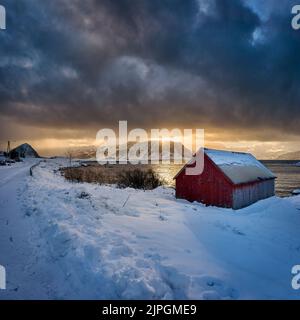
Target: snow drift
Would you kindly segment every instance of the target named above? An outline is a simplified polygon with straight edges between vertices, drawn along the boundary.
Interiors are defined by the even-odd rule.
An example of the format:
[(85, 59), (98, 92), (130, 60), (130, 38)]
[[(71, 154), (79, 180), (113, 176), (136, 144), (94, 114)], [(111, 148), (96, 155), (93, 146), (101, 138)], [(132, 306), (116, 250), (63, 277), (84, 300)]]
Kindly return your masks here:
[[(8, 276), (8, 289), (0, 293), (0, 298), (35, 299), (213, 299), (296, 299), (300, 297), (298, 292), (291, 288), (292, 272), (292, 266), (300, 263), (300, 197), (280, 198), (274, 197), (237, 211), (212, 207), (206, 207), (199, 203), (192, 203), (174, 199), (174, 190), (161, 187), (152, 191), (141, 191), (89, 184), (73, 184), (65, 181), (56, 170), (63, 164), (63, 160), (54, 159), (43, 162), (35, 168), (33, 177), (29, 176), (27, 171), (20, 171), (8, 188), (18, 192), (15, 199), (11, 195), (3, 206), (0, 228), (0, 263), (7, 267)], [(1, 168), (0, 175), (8, 177), (7, 168)], [(0, 188), (0, 200), (6, 196), (5, 189)], [(18, 204), (11, 207), (13, 200)], [(20, 182), (26, 176), (25, 184)]]

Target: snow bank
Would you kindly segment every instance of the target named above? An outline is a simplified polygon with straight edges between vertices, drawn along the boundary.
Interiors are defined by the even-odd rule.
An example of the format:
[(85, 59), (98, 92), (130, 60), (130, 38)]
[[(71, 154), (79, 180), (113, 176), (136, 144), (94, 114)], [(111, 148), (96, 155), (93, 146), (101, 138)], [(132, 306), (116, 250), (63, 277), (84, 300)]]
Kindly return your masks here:
[[(38, 278), (47, 289), (47, 298), (52, 299), (134, 299), (243, 299), (254, 298), (258, 299), (299, 298), (299, 293), (291, 288), (291, 267), (300, 263), (300, 196), (283, 199), (274, 197), (237, 211), (212, 207), (206, 207), (198, 203), (190, 203), (183, 200), (176, 200), (172, 189), (162, 187), (152, 191), (141, 191), (88, 184), (73, 184), (64, 180), (57, 171), (58, 167), (63, 165), (62, 160), (55, 159), (42, 163), (35, 169), (34, 176), (26, 178), (26, 187), (21, 196), (24, 218), (38, 232), (31, 232), (30, 241), (34, 249), (34, 263), (26, 268), (29, 274), (43, 270), (43, 275)], [(34, 283), (22, 283), (21, 286), (31, 286), (33, 292), (35, 287)], [(26, 298), (14, 292), (15, 297)]]

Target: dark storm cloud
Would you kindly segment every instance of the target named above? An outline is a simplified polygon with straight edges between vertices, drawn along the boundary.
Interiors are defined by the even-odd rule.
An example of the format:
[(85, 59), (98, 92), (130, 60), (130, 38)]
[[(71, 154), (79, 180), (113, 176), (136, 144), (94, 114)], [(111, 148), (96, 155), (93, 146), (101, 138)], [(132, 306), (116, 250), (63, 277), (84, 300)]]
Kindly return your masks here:
[(50, 1), (18, 0), (1, 0), (8, 13), (7, 30), (0, 33), (0, 104), (1, 116), (30, 125), (64, 128), (97, 128), (101, 125), (113, 125), (119, 120), (127, 119), (132, 126), (147, 127), (170, 125), (180, 127), (200, 126), (247, 128), (277, 128), (283, 132), (300, 133), (300, 95), (299, 91), (300, 73), (298, 58), (300, 50), (300, 32), (293, 31), (290, 25), (291, 16), (290, 11), (292, 2), (287, 1), (277, 7), (272, 0), (263, 2), (231, 0), (115, 0), (90, 0), (84, 1), (54, 0)]

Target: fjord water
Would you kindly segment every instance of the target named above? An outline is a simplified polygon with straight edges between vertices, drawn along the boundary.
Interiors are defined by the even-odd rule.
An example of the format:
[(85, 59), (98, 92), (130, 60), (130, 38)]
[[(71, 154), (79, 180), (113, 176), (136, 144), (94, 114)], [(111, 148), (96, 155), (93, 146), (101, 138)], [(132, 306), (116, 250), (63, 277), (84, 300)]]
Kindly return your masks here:
[[(296, 189), (300, 189), (300, 167), (295, 164), (299, 161), (275, 160), (262, 160), (261, 162), (273, 172), (277, 176), (276, 183), (276, 195), (282, 197), (291, 196), (292, 191)], [(173, 178), (176, 174), (182, 167), (182, 165), (177, 165), (173, 164), (169, 165), (164, 165), (153, 165), (154, 170), (163, 177), (167, 185), (174, 186), (174, 182)]]
[(282, 197), (290, 196), (292, 191), (296, 189), (300, 189), (300, 166), (295, 166), (298, 161), (278, 160), (268, 160), (264, 161), (261, 161), (264, 165), (270, 169), (277, 177), (276, 182), (276, 195)]

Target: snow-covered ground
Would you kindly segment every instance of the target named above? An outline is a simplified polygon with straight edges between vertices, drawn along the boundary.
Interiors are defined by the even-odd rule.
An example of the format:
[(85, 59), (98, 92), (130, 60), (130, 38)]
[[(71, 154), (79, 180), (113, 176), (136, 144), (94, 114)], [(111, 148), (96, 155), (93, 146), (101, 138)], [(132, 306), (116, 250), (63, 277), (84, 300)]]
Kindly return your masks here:
[(237, 211), (206, 206), (175, 199), (173, 189), (161, 188), (151, 191), (141, 191), (88, 184), (73, 184), (64, 180), (56, 170), (63, 162), (62, 158), (42, 162), (35, 168), (33, 177), (29, 177), (29, 168), (35, 160), (0, 168), (0, 264), (7, 269), (7, 290), (0, 290), (0, 299), (85, 299), (89, 298), (100, 299), (249, 299), (300, 299), (300, 292), (291, 288), (292, 272), (292, 266), (300, 263), (300, 196), (281, 199), (276, 197), (261, 201), (247, 208)]

